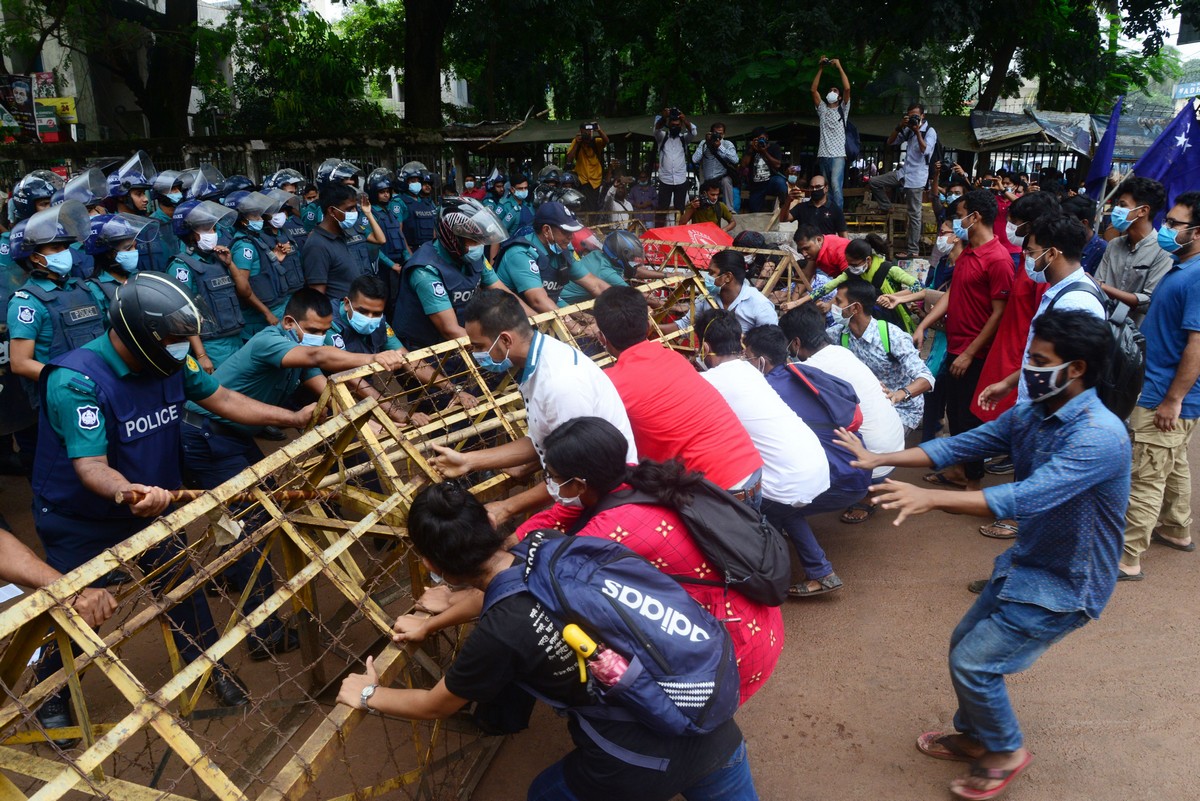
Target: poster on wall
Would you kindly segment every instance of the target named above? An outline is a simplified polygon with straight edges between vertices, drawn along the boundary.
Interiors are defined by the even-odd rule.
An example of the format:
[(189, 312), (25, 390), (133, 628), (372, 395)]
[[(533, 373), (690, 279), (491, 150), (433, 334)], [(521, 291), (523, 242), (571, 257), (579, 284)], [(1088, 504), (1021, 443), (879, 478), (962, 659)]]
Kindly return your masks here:
[(30, 76), (22, 75), (0, 75), (0, 103), (11, 115), (20, 127), (20, 132), (16, 137), (18, 141), (38, 141), (37, 117)]

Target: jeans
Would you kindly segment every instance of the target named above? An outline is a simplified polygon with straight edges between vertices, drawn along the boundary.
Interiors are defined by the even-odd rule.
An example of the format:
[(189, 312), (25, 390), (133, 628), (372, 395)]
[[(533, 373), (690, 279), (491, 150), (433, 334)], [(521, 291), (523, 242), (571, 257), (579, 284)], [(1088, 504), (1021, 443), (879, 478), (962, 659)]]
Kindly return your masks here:
[(907, 247), (908, 253), (918, 253), (921, 235), (923, 187), (911, 188), (904, 187), (903, 173), (897, 170), (876, 176), (870, 180), (869, 185), (873, 198), (887, 211), (892, 205), (889, 193), (893, 188), (902, 187), (906, 201), (908, 218)]
[[(675, 209), (681, 212), (687, 204), (687, 199), (690, 182), (686, 182), (679, 184), (674, 184), (659, 183), (656, 207), (659, 210)], [(664, 224), (665, 215), (656, 215), (660, 225)]]
[(1002, 578), (990, 581), (974, 604), (957, 626), (951, 637), (949, 656), (950, 675), (959, 703), (954, 722), (957, 730), (978, 740), (988, 751), (1005, 753), (1017, 750), (1023, 743), (1023, 736), (1008, 697), (1004, 676), (1028, 669), (1049, 647), (1089, 621), (1084, 611), (1055, 612), (1033, 604), (1002, 600), (999, 596), (1005, 582)]
[(818, 157), (818, 169), (825, 178), (828, 185), (829, 204), (843, 211), (843, 189), (846, 161), (845, 157)]
[[(743, 501), (744, 503), (757, 511), (761, 511), (763, 499), (761, 483), (762, 477), (762, 469), (760, 468), (753, 473), (742, 485), (728, 490), (733, 493), (745, 491), (747, 493)], [(751, 491), (747, 490), (751, 487), (755, 488)]]
[[(703, 777), (695, 783), (679, 792), (687, 801), (757, 801), (758, 798), (750, 771), (746, 745), (743, 741), (724, 766)], [(559, 761), (550, 766), (535, 778), (527, 793), (527, 801), (579, 801), (578, 796), (573, 793), (566, 782), (563, 762)]]
[(842, 510), (866, 496), (862, 491), (848, 491), (838, 487), (832, 486), (808, 504), (800, 507), (764, 499), (763, 511), (769, 521), (783, 532), (792, 542), (797, 552), (807, 580), (816, 580), (832, 574), (834, 570), (818, 542), (806, 518), (810, 515)]
[[(971, 403), (976, 396), (977, 388), (985, 360), (977, 357), (960, 377), (956, 377), (951, 373), (950, 366), (959, 354), (947, 353), (945, 362), (937, 380), (944, 393), (947, 420), (950, 434), (955, 435), (971, 430), (983, 423), (970, 409)], [(982, 480), (985, 472), (982, 460), (964, 463), (963, 468), (966, 479), (972, 481)]]
[(751, 184), (751, 192), (747, 204), (749, 213), (757, 213), (766, 211), (766, 197), (778, 198), (782, 199), (787, 197), (787, 184), (784, 176), (776, 174), (766, 181), (761, 183)]

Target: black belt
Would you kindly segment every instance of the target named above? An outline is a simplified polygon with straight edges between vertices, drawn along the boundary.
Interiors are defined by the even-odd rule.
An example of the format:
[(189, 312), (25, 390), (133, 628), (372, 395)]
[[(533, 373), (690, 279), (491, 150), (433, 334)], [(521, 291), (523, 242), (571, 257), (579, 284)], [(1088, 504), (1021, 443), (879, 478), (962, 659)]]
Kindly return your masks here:
[(208, 416), (189, 410), (185, 408), (183, 415), (183, 423), (202, 429), (206, 427), (213, 433), (233, 438), (244, 439), (252, 438), (250, 435), (237, 430)]

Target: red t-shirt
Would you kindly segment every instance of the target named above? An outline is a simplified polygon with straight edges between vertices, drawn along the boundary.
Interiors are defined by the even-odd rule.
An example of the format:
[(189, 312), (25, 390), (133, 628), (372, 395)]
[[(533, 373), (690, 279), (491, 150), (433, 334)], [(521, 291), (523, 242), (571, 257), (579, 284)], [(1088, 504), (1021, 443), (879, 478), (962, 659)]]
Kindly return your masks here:
[(1020, 368), (1028, 336), (1028, 332), (1042, 296), (1050, 285), (1046, 283), (1037, 283), (1030, 279), (1022, 266), (1015, 274), (1009, 298), (987, 356), (970, 407), (973, 414), (984, 422), (990, 422), (1015, 405), (1018, 393), (1015, 387), (993, 410), (983, 410), (978, 403), (978, 395), (985, 387), (1002, 380)]
[(461, 195), (463, 197), (470, 198), (482, 201), (486, 196), (486, 190), (482, 188), (477, 187), (470, 190), (464, 190)]
[(831, 277), (838, 277), (847, 267), (846, 248), (851, 240), (835, 235), (825, 235), (816, 259), (816, 267)]
[(622, 352), (616, 363), (606, 371), (626, 407), (639, 456), (659, 461), (680, 458), (688, 469), (700, 472), (717, 485), (726, 488), (734, 488), (763, 466), (763, 461), (742, 424), (719, 392), (699, 375), (684, 357), (654, 341), (646, 340)]
[[(670, 507), (628, 504), (603, 511), (593, 517), (576, 535), (611, 539), (628, 547), (667, 575), (719, 580), (679, 516)], [(743, 704), (763, 685), (773, 672), (783, 647), (784, 631), (781, 609), (752, 601), (734, 589), (688, 583), (680, 583), (687, 593), (718, 620), (726, 620), (737, 662), (740, 681), (740, 700)], [(534, 530), (550, 528), (566, 531), (573, 526), (583, 510), (556, 505), (532, 517), (516, 530), (518, 541)]]
[[(966, 248), (955, 263), (946, 318), (947, 353), (956, 356), (966, 350), (978, 335), (992, 314), (992, 300), (1008, 300), (1014, 276), (1014, 262), (1000, 241), (995, 237), (977, 248)], [(986, 357), (988, 348), (984, 347), (975, 357)]]

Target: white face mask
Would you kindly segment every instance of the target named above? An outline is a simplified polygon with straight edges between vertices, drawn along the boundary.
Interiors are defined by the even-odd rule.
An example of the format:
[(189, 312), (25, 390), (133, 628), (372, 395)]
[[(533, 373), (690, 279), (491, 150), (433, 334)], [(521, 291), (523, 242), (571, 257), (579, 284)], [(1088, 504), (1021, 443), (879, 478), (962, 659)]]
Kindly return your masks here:
[(839, 94), (834, 91), (830, 91), (825, 97), (827, 104), (833, 104), (838, 102), (839, 98)]
[(211, 252), (218, 245), (218, 234), (214, 231), (203, 233), (198, 235), (197, 247), (200, 251)]
[(1008, 221), (1006, 227), (1006, 235), (1009, 242), (1015, 246), (1021, 247), (1023, 244), (1026, 237), (1020, 236), (1017, 233), (1019, 226), (1012, 221)]
[(285, 212), (279, 212), (271, 216), (270, 221), (271, 226), (278, 230), (283, 228), (287, 220), (287, 216)]
[(559, 504), (568, 507), (582, 507), (582, 500), (580, 496), (569, 498), (565, 498), (561, 496), (561, 485), (547, 475), (545, 484), (549, 493), (554, 500)]
[(949, 235), (940, 235), (937, 239), (935, 245), (935, 249), (940, 253), (944, 255), (949, 253), (953, 249), (953, 245), (950, 241)]

